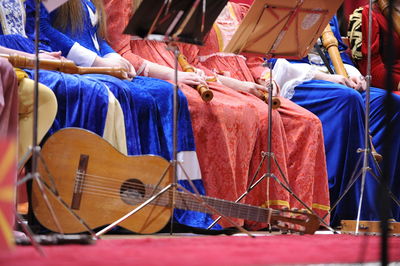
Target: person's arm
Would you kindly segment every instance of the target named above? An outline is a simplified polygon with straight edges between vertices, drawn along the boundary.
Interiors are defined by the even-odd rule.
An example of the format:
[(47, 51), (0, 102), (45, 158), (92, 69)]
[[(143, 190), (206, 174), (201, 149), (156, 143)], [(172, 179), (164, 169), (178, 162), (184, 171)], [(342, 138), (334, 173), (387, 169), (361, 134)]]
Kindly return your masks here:
[[(136, 71), (138, 75), (147, 76), (147, 64), (144, 59), (136, 55), (132, 52), (130, 44), (131, 40), (131, 36), (123, 34), (123, 30), (128, 23), (132, 9), (132, 5), (131, 1), (109, 0), (103, 0), (107, 20), (107, 40), (113, 49), (124, 58), (130, 62)], [(109, 48), (108, 50), (107, 45), (102, 42), (103, 48), (105, 52), (110, 53)], [(114, 7), (118, 6), (118, 8)]]
[[(371, 41), (372, 39), (371, 48), (371, 74), (372, 78), (371, 83), (374, 86), (381, 88), (385, 88), (386, 84), (387, 70), (384, 63), (383, 58), (381, 54), (382, 49), (381, 44), (382, 36), (380, 36), (380, 33), (385, 31), (380, 29), (380, 24), (376, 16), (382, 16), (381, 19), (385, 20), (382, 14), (375, 10), (374, 10), (372, 14), (372, 18)], [(365, 37), (361, 47), (363, 58), (360, 63), (360, 65), (365, 71), (367, 68), (367, 42)], [(399, 88), (400, 84), (400, 62), (396, 61), (394, 67), (394, 73), (393, 77)], [(362, 21), (368, 21), (368, 9), (364, 7), (362, 14)], [(368, 23), (362, 23), (362, 30), (363, 36), (367, 36), (368, 28)], [(392, 88), (396, 90), (396, 87)], [(394, 37), (394, 42), (396, 39)]]
[[(148, 76), (151, 77), (166, 80), (174, 81), (175, 77), (175, 70), (171, 68), (164, 66), (148, 61), (146, 61), (146, 62), (148, 66)], [(206, 83), (205, 79), (201, 76), (198, 74), (194, 72), (188, 72), (178, 71), (178, 82), (183, 83), (189, 85), (196, 86), (202, 83)]]
[[(21, 51), (9, 48), (2, 46), (0, 46), (0, 54), (13, 55), (17, 55), (33, 59), (35, 58), (35, 55), (30, 53), (28, 53)], [(61, 59), (61, 52), (42, 52), (39, 54), (39, 58), (44, 59)]]
[[(44, 6), (41, 3), (40, 16), (41, 21), (40, 26), (41, 33), (46, 36), (50, 43), (49, 44), (52, 49), (61, 51), (63, 56), (70, 60), (74, 61), (76, 65), (90, 67), (90, 66), (97, 67), (118, 67), (125, 68), (130, 76), (135, 76), (134, 70), (131, 64), (115, 53), (109, 52), (113, 50), (109, 47), (106, 47), (104, 42), (100, 42), (105, 52), (110, 55), (103, 57), (95, 52), (83, 46), (52, 26), (51, 20), (51, 16)], [(31, 18), (35, 16), (35, 0), (26, 0), (26, 9), (27, 17)]]
[(238, 80), (230, 77), (219, 75), (218, 76), (218, 80), (224, 85), (228, 87), (237, 91), (246, 92), (252, 94), (261, 99), (264, 99), (264, 95), (259, 91), (267, 91), (266, 87), (262, 85), (254, 83), (255, 82), (250, 82)]
[[(70, 60), (74, 61), (77, 65), (82, 66), (92, 66), (97, 56), (96, 53), (82, 46), (52, 26), (51, 19), (50, 15), (44, 6), (41, 3), (40, 14), (40, 29), (41, 33), (49, 40), (49, 46), (55, 51), (61, 51), (63, 56)], [(35, 0), (26, 0), (26, 14), (28, 18), (27, 21), (31, 23), (35, 21), (31, 18), (35, 18)]]

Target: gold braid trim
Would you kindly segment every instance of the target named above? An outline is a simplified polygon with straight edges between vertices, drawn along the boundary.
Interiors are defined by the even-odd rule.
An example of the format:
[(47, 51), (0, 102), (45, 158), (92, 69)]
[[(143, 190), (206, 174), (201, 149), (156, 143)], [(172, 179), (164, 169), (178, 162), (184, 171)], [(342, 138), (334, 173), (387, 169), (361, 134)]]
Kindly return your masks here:
[(361, 50), (362, 42), (362, 15), (363, 7), (362, 7), (355, 9), (353, 13), (350, 16), (348, 34), (352, 57), (353, 60), (358, 61), (362, 59), (362, 54)]

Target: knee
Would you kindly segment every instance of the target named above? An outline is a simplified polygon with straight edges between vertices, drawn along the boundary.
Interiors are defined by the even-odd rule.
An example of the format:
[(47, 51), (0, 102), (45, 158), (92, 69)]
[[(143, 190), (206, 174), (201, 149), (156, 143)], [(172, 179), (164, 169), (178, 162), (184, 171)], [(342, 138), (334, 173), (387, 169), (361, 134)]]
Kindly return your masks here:
[[(33, 103), (34, 85), (34, 81), (27, 78), (20, 80), (18, 93), (19, 97), (19, 115), (26, 115), (33, 112)], [(55, 95), (51, 89), (44, 85), (39, 83), (38, 89), (39, 89), (38, 93), (39, 99), (39, 108), (46, 106), (48, 106), (47, 110), (53, 110), (50, 112), (55, 113), (57, 109), (57, 100)]]
[(358, 109), (360, 110), (364, 108), (364, 101), (362, 95), (357, 91), (351, 88), (345, 87), (343, 85), (343, 88), (337, 91), (336, 99), (337, 103), (343, 106), (347, 106), (353, 109)]

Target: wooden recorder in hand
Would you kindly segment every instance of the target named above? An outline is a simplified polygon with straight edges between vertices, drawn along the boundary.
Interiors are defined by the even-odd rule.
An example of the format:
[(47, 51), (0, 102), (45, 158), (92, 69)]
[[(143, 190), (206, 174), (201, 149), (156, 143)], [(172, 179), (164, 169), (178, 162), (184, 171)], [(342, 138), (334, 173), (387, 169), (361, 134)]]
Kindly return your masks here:
[[(106, 67), (82, 67), (76, 66), (74, 62), (69, 60), (61, 59), (40, 59), (39, 64), (39, 68), (41, 69), (57, 71), (70, 74), (104, 74), (113, 76), (122, 79), (128, 79), (128, 75), (126, 70), (122, 68)], [(35, 59), (15, 54), (14, 55), (0, 54), (0, 57), (7, 58), (8, 60), (14, 67), (21, 68), (33, 69), (35, 66)]]
[[(206, 84), (200, 84), (196, 86), (196, 88), (201, 97), (203, 101), (207, 102), (211, 101), (213, 97), (213, 93)], [(189, 64), (185, 56), (181, 53), (179, 53), (178, 58), (178, 62), (184, 72), (195, 72), (195, 71), (194, 67)]]

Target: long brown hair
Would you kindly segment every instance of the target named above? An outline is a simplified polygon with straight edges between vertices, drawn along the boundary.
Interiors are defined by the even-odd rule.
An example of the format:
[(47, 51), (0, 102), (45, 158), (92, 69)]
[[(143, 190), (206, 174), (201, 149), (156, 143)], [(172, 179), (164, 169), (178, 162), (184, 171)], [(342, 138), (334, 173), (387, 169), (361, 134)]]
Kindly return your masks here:
[[(70, 24), (70, 26), (73, 34), (83, 29), (83, 8), (81, 0), (69, 0), (57, 9), (56, 17), (54, 21), (54, 26), (59, 29), (65, 31)], [(92, 0), (93, 4), (94, 4), (99, 15), (99, 22), (98, 33), (101, 37), (106, 38), (106, 18), (103, 4), (103, 0)]]

